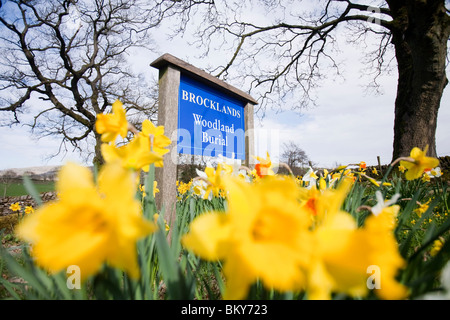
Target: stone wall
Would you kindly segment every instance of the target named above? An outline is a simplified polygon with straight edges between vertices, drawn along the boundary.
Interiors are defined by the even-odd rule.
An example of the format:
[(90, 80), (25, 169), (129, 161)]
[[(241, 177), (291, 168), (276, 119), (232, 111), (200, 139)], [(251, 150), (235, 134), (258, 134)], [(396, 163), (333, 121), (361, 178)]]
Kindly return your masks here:
[[(13, 232), (14, 228), (17, 223), (19, 219), (19, 215), (10, 209), (10, 205), (17, 202), (21, 205), (22, 211), (27, 206), (37, 207), (37, 203), (31, 196), (27, 195), (22, 196), (13, 196), (0, 198), (0, 230), (4, 229), (3, 230), (7, 233)], [(46, 192), (40, 194), (41, 198), (43, 202), (47, 202), (56, 199), (56, 192)]]
[[(9, 215), (15, 213), (9, 208), (12, 203), (18, 202), (23, 209), (26, 206), (31, 206), (34, 208), (38, 207), (36, 201), (29, 195), (24, 195), (22, 196), (12, 196), (0, 198), (0, 217)], [(46, 192), (41, 194), (41, 198), (43, 202), (54, 200), (56, 197), (56, 192)]]

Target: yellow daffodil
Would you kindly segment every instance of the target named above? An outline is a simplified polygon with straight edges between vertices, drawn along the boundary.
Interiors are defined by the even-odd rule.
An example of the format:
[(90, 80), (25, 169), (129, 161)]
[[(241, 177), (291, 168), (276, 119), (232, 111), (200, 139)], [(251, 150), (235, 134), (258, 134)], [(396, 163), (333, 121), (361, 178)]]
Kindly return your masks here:
[(366, 162), (362, 161), (359, 163), (359, 169), (360, 171), (364, 171), (365, 170), (367, 165), (366, 166)]
[(191, 223), (189, 233), (183, 236), (182, 243), (185, 247), (204, 259), (211, 260), (224, 260), (224, 273), (227, 279), (224, 299), (244, 299), (247, 295), (251, 285), (259, 278), (266, 287), (281, 291), (289, 291), (298, 290), (304, 287), (306, 281), (304, 272), (308, 265), (309, 257), (313, 248), (308, 231), (310, 220), (307, 213), (300, 209), (298, 201), (298, 187), (293, 179), (282, 179), (274, 177), (266, 177), (257, 183), (249, 184), (236, 177), (226, 177), (224, 182), (228, 195), (228, 204), (226, 213), (211, 212), (202, 214)]
[(31, 206), (26, 206), (24, 211), (26, 215), (27, 214), (31, 214), (35, 211), (33, 207)]
[(422, 176), (422, 181), (425, 182), (430, 182), (431, 178), (430, 175), (427, 174), (427, 172), (424, 172)]
[(400, 209), (400, 206), (395, 204), (400, 196), (398, 193), (394, 194), (390, 200), (384, 200), (381, 192), (377, 190), (375, 194), (377, 200), (377, 204), (371, 208), (372, 213), (376, 216), (380, 216), (387, 217), (386, 224), (390, 230), (394, 230), (395, 226), (395, 221), (397, 217), (398, 213)]
[(331, 173), (335, 173), (342, 172), (346, 167), (347, 169), (348, 165), (343, 165), (339, 166), (335, 168), (331, 171)]
[(368, 176), (364, 176), (366, 175), (363, 176), (373, 184), (378, 187), (380, 187), (380, 184), (374, 179)]
[(256, 169), (252, 169), (254, 170), (251, 170), (250, 174), (251, 178), (251, 181), (256, 182), (260, 180), (261, 178), (258, 174)]
[(317, 171), (314, 171), (310, 166), (308, 170), (305, 174), (302, 179), (303, 182), (305, 182), (306, 187), (309, 188), (316, 186), (316, 182), (318, 178), (317, 174)]
[[(156, 126), (149, 120), (147, 119), (142, 122), (142, 130), (138, 135), (146, 139), (147, 139), (149, 145), (151, 145), (151, 150), (156, 153), (160, 155), (161, 157), (165, 154), (171, 150), (165, 148), (171, 144), (171, 140), (164, 135), (164, 126)], [(154, 163), (156, 167), (163, 167), (163, 163), (162, 159)]]
[(140, 136), (135, 136), (129, 143), (123, 146), (117, 147), (115, 145), (107, 144), (102, 144), (101, 149), (102, 154), (106, 162), (111, 162), (120, 161), (123, 167), (129, 169), (138, 170), (142, 169), (143, 171), (148, 172), (150, 164), (162, 162), (162, 155), (159, 154), (150, 150), (150, 145), (148, 139)]
[(325, 190), (327, 188), (327, 184), (325, 179), (322, 177), (320, 177), (318, 183), (320, 191), (321, 190)]
[(436, 239), (433, 243), (430, 253), (431, 256), (436, 256), (438, 253), (442, 248), (444, 243), (443, 242), (441, 239)]
[(222, 179), (224, 170), (220, 162), (215, 169), (209, 165), (206, 167), (204, 171), (196, 170), (197, 174), (205, 183), (197, 184), (196, 185), (203, 188), (205, 190), (202, 193), (203, 198), (206, 199), (219, 196), (221, 190), (223, 190), (223, 184)]
[(375, 292), (384, 299), (401, 299), (406, 297), (406, 288), (397, 282), (395, 278), (399, 269), (406, 265), (399, 254), (395, 237), (385, 229), (381, 229), (378, 225), (385, 222), (384, 213), (378, 217), (370, 216), (366, 219), (366, 225), (362, 228), (357, 228), (356, 224), (350, 215), (345, 213), (338, 213), (333, 220), (317, 229), (316, 233), (317, 239), (316, 254), (320, 257), (311, 264), (311, 269), (309, 299), (331, 299), (331, 292), (338, 292), (357, 297), (364, 297), (367, 293), (368, 267), (377, 266), (381, 271), (381, 288)]
[(160, 191), (157, 186), (157, 181), (155, 180), (153, 184), (153, 194), (154, 198), (156, 195), (156, 193), (160, 192)]
[(234, 154), (233, 152), (231, 158), (224, 157), (223, 155), (220, 155), (216, 158), (218, 158), (218, 163), (221, 164), (222, 168), (224, 174), (245, 177), (247, 175), (247, 171), (242, 169), (241, 168), (241, 160), (233, 158), (235, 154)]
[[(157, 181), (154, 181), (153, 184), (153, 197), (154, 197), (157, 195), (155, 194), (159, 192), (159, 189), (157, 187)], [(145, 197), (146, 197), (145, 186), (141, 184), (139, 185), (139, 189), (142, 193), (142, 196)]]
[(344, 169), (348, 167), (346, 166), (340, 166), (333, 170), (331, 175), (332, 181), (335, 181), (341, 179), (341, 177), (351, 178), (354, 181), (356, 181), (356, 178), (353, 172), (349, 169), (346, 170)]
[(112, 106), (112, 114), (98, 114), (95, 125), (97, 133), (101, 134), (101, 140), (104, 142), (114, 142), (119, 135), (124, 138), (127, 136), (128, 130), (128, 123), (126, 117), (125, 111), (123, 108), (123, 104), (117, 99)]
[[(368, 291), (367, 281), (370, 275), (367, 270), (374, 266), (382, 270), (380, 275), (381, 288), (375, 291), (383, 299), (400, 299), (406, 297), (406, 288), (395, 280), (396, 274), (405, 264), (398, 251), (396, 240), (392, 232), (392, 218), (388, 211), (382, 211), (378, 216), (372, 215), (367, 218), (363, 228), (358, 228), (355, 221), (351, 215), (339, 209), (345, 197), (338, 193), (334, 194), (333, 206), (327, 208), (327, 214), (322, 223), (313, 231), (315, 235), (315, 246), (314, 255), (310, 265), (311, 269), (309, 276), (308, 299), (330, 299), (333, 292), (345, 293), (351, 296), (362, 297), (366, 295)], [(346, 191), (347, 186), (340, 191)]]
[(310, 214), (312, 219), (316, 219), (315, 216), (317, 216), (318, 211), (317, 210), (317, 203), (316, 203), (320, 197), (321, 193), (320, 189), (319, 190), (315, 187), (309, 189), (305, 188), (300, 188), (299, 191), (299, 198), (302, 209)]
[(138, 278), (140, 273), (137, 258), (136, 243), (138, 239), (147, 235), (155, 230), (157, 226), (143, 218), (140, 204), (135, 198), (135, 181), (129, 171), (124, 169), (117, 163), (106, 164), (101, 170), (98, 177), (98, 186), (94, 184), (91, 171), (87, 168), (68, 162), (59, 172), (56, 188), (59, 193), (59, 200), (42, 205), (33, 215), (26, 216), (18, 226), (16, 231), (19, 237), (31, 243), (32, 248), (31, 252), (37, 264), (55, 274), (71, 265), (76, 265), (80, 268), (82, 281), (98, 272), (104, 263), (123, 270), (133, 278)]
[(306, 202), (304, 201), (305, 197), (300, 195), (300, 200), (303, 199), (302, 206), (307, 209), (307, 211), (315, 216), (314, 221), (317, 226), (323, 223), (328, 219), (339, 211), (346, 196), (351, 187), (352, 183), (351, 179), (345, 177), (341, 182), (336, 189), (332, 189), (328, 188), (319, 192), (314, 187), (308, 192), (308, 196)]
[(387, 186), (391, 186), (392, 184), (388, 182), (385, 182), (381, 183), (381, 181), (377, 181), (374, 179), (364, 174), (356, 173), (370, 181), (372, 184), (378, 187), (380, 187), (380, 185)]
[(181, 195), (183, 195), (191, 188), (192, 182), (191, 180), (189, 183), (179, 182), (178, 186), (177, 187), (178, 193)]
[(431, 199), (429, 199), (426, 203), (422, 204), (419, 203), (419, 206), (415, 209), (413, 210), (418, 216), (420, 218), (424, 212), (425, 213), (428, 210)]
[(408, 288), (402, 284), (396, 279), (399, 271), (406, 266), (406, 263), (400, 254), (398, 248), (398, 244), (393, 231), (396, 224), (395, 220), (399, 210), (399, 206), (393, 205), (383, 210), (379, 215), (370, 215), (366, 220), (363, 227), (357, 230), (362, 233), (367, 241), (367, 247), (370, 265), (379, 267), (380, 273), (380, 280), (381, 286), (379, 289), (375, 289), (375, 293), (382, 299), (397, 300), (406, 298), (408, 294)]
[[(300, 187), (298, 192), (299, 196), (299, 200), (302, 208), (312, 216), (314, 216), (314, 221), (319, 221), (330, 212), (336, 211), (345, 197), (351, 184), (349, 179), (344, 179), (341, 184), (337, 189), (332, 189), (324, 187), (317, 188), (314, 184), (311, 188)], [(319, 181), (319, 187), (320, 185), (320, 179)]]
[(261, 178), (269, 175), (275, 175), (270, 156), (268, 151), (266, 154), (266, 159), (258, 156), (253, 157), (258, 161), (260, 162), (255, 165), (255, 171), (256, 169), (257, 176)]
[(429, 170), (439, 165), (439, 160), (435, 158), (431, 157), (427, 157), (426, 154), (428, 150), (428, 144), (423, 151), (415, 146), (410, 153), (410, 160), (401, 160), (400, 165), (404, 167), (408, 170), (405, 175), (407, 180), (413, 180), (421, 177), (424, 171)]
[[(400, 196), (398, 193), (394, 194), (390, 200), (384, 200), (382, 194), (378, 189), (375, 193), (377, 204), (373, 207), (371, 209), (372, 213), (377, 216), (387, 209), (389, 208), (396, 203)], [(395, 207), (399, 207), (396, 204)], [(396, 211), (398, 211), (397, 208)]]
[[(159, 214), (157, 213), (156, 212), (153, 216), (154, 222), (156, 225), (159, 218)], [(165, 231), (169, 231), (170, 230), (170, 226), (168, 225), (166, 220), (164, 218), (165, 230)]]
[(16, 203), (12, 203), (9, 208), (14, 212), (20, 211), (21, 209), (21, 207), (19, 203), (17, 201)]
[(225, 163), (218, 163), (220, 164), (222, 168), (222, 172), (227, 175), (232, 175), (234, 170), (233, 166), (229, 164)]
[(207, 178), (208, 183), (206, 187), (206, 191), (204, 197), (205, 199), (208, 198), (209, 193), (211, 192), (215, 197), (219, 196), (220, 191), (223, 189), (222, 174), (222, 164), (219, 163), (216, 169), (215, 169), (211, 167), (206, 167), (204, 172)]

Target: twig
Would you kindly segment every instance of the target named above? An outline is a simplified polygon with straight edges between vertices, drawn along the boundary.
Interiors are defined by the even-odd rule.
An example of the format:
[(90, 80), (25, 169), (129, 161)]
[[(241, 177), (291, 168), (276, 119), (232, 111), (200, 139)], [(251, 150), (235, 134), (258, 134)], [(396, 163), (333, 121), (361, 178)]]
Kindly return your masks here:
[(241, 169), (248, 171), (246, 172), (250, 175), (252, 174), (252, 170), (246, 166), (241, 166), (240, 165), (239, 170), (243, 170)]
[(365, 210), (372, 211), (372, 207), (365, 205), (363, 205), (359, 207), (356, 209), (356, 212), (359, 212), (365, 209)]
[(415, 161), (415, 159), (410, 157), (400, 157), (398, 158), (391, 163), (390, 166), (392, 167), (400, 161), (406, 161), (414, 163)]
[(287, 169), (293, 177), (294, 175), (294, 174), (290, 167), (285, 163), (280, 163), (279, 162), (278, 167), (283, 167)]
[(139, 132), (135, 127), (133, 124), (129, 123), (128, 124), (128, 130), (134, 134), (136, 135), (140, 133)]

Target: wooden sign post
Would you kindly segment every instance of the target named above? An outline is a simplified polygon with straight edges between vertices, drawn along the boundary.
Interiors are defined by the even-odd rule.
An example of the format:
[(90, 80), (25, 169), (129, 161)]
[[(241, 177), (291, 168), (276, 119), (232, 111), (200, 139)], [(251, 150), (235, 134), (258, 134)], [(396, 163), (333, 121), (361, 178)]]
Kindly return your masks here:
[(164, 217), (170, 226), (176, 222), (176, 190), (178, 154), (182, 153), (209, 156), (216, 156), (220, 154), (226, 157), (242, 160), (244, 165), (249, 167), (253, 164), (252, 157), (254, 153), (254, 107), (258, 102), (246, 93), (191, 65), (169, 54), (164, 54), (153, 62), (151, 66), (159, 70), (159, 97), (158, 124), (165, 127), (165, 135), (172, 139), (171, 156), (165, 156), (163, 168), (155, 168), (155, 176), (160, 192), (156, 194), (156, 202), (159, 208), (164, 208)]

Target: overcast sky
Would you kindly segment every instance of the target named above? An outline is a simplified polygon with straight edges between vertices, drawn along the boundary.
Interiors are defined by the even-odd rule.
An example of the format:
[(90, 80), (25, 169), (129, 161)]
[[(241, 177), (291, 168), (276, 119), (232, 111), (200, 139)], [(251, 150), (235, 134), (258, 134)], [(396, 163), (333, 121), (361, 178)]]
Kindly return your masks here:
[[(342, 45), (340, 58), (344, 61), (344, 79), (332, 77), (322, 82), (317, 92), (317, 106), (300, 112), (287, 111), (276, 113), (268, 110), (263, 120), (255, 115), (256, 133), (256, 147), (255, 154), (264, 156), (268, 150), (276, 162), (282, 149), (283, 142), (294, 141), (303, 149), (314, 164), (323, 167), (332, 167), (342, 164), (358, 163), (364, 161), (371, 166), (377, 164), (377, 156), (380, 156), (382, 164), (390, 163), (392, 154), (394, 107), (397, 82), (396, 71), (388, 76), (383, 76), (380, 81), (383, 95), (365, 94), (364, 85), (370, 80), (361, 78), (361, 70), (364, 65), (359, 60), (362, 56), (355, 48)], [(48, 165), (60, 165), (70, 160), (82, 163), (81, 158), (76, 154), (67, 154), (64, 158), (58, 157), (48, 160), (48, 156), (56, 151), (59, 145), (58, 140), (50, 138), (35, 140), (24, 127), (15, 126), (11, 128), (0, 128), (0, 169), (17, 168)], [(185, 39), (180, 37), (170, 41), (164, 40), (162, 29), (157, 40), (159, 52), (139, 52), (132, 56), (136, 69), (148, 71), (149, 76), (157, 77), (157, 70), (150, 67), (150, 63), (164, 53), (169, 53), (202, 68), (219, 63), (225, 64), (225, 58), (216, 55), (202, 59), (198, 58), (200, 52), (194, 47), (189, 46)], [(438, 156), (450, 155), (450, 131), (447, 126), (450, 121), (450, 90), (447, 86), (443, 96), (439, 113), (436, 140)]]

